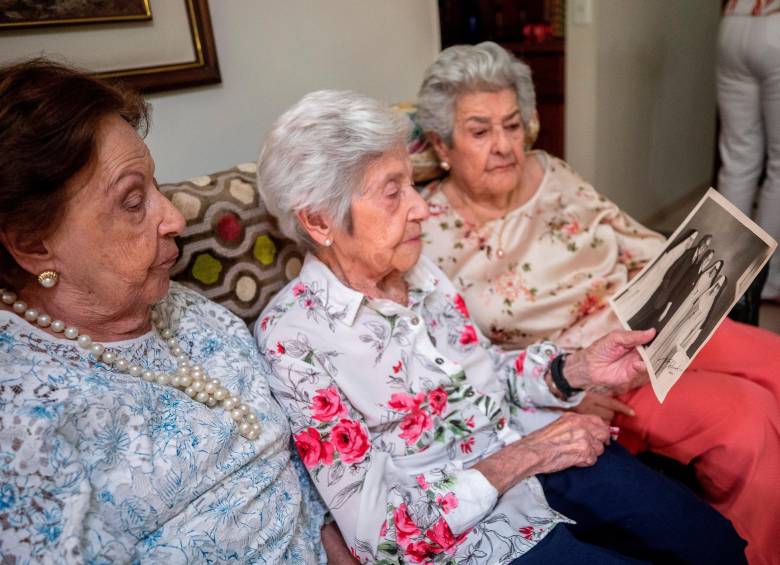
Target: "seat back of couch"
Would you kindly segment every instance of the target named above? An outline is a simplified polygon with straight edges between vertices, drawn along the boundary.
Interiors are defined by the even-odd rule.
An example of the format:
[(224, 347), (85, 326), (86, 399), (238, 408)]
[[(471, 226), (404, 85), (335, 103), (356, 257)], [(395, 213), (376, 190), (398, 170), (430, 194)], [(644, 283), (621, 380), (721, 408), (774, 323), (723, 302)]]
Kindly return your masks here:
[(250, 327), (274, 294), (299, 273), (303, 256), (302, 251), (291, 241), (281, 235), (273, 218), (269, 215), (256, 190), (256, 165), (249, 162), (224, 171), (178, 183), (161, 185), (160, 189), (186, 217), (186, 229), (177, 240), (181, 255), (170, 273), (173, 279), (201, 293), (210, 299), (225, 306), (247, 322)]

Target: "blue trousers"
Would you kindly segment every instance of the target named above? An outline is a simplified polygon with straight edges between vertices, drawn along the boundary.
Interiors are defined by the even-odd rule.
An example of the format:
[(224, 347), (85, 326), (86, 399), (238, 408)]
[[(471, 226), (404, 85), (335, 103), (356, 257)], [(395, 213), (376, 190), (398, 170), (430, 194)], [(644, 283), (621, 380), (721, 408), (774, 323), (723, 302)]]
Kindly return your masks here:
[(577, 525), (559, 525), (529, 552), (515, 561), (519, 565), (567, 563), (636, 563), (636, 560), (655, 563), (726, 564), (730, 565), (746, 563), (744, 554), (745, 542), (738, 536), (730, 522), (685, 487), (657, 473), (637, 460), (618, 444), (611, 444), (593, 467), (573, 467), (559, 472), (538, 476), (551, 507), (576, 521)]

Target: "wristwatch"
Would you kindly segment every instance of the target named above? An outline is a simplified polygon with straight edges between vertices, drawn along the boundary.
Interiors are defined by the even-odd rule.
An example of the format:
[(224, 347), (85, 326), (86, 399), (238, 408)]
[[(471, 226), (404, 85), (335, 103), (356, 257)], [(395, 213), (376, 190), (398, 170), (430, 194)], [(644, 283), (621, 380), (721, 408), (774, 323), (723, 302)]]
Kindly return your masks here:
[(564, 370), (565, 360), (568, 355), (567, 353), (562, 353), (554, 358), (550, 366), (550, 370), (553, 382), (561, 394), (567, 399), (576, 394), (584, 390), (581, 388), (572, 387), (565, 377), (564, 374)]

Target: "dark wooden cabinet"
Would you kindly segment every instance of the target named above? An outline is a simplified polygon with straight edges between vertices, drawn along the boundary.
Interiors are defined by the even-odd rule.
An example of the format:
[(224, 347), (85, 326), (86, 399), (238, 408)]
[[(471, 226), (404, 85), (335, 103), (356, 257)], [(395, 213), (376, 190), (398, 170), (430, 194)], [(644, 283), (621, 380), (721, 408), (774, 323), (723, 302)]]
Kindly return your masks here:
[[(564, 156), (565, 50), (565, 41), (563, 37), (563, 0), (439, 0), (439, 11), (442, 48), (457, 44), (472, 44), (488, 40), (495, 41), (512, 52), (531, 67), (535, 84), (541, 129), (535, 146), (558, 156)], [(523, 28), (528, 24), (551, 23), (555, 34), (539, 42), (523, 35)]]

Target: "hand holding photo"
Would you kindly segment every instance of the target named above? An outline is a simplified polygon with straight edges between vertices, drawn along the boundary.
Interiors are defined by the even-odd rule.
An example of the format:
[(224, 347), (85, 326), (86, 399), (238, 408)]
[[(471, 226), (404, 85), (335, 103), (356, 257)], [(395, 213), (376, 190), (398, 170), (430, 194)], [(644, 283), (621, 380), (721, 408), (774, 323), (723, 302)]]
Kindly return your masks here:
[(656, 337), (638, 350), (646, 365), (655, 394), (662, 403), (671, 388), (769, 259), (777, 246), (777, 242), (715, 190), (711, 188), (669, 239), (662, 253), (651, 262), (609, 302), (626, 330), (656, 329)]

